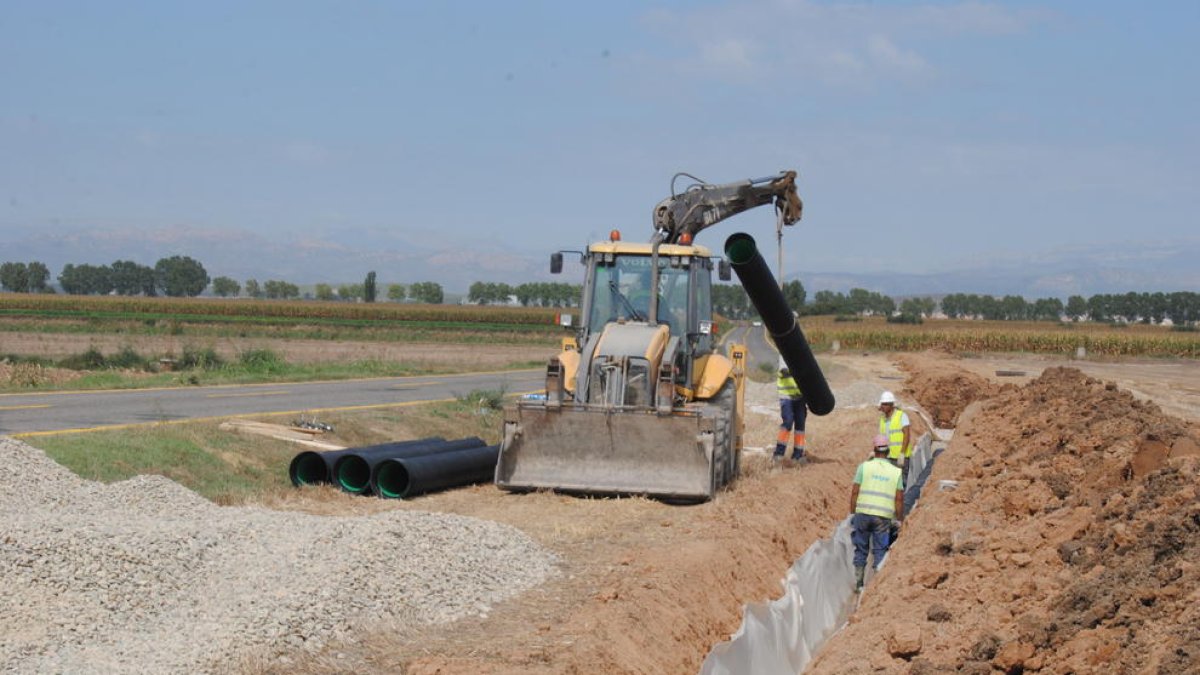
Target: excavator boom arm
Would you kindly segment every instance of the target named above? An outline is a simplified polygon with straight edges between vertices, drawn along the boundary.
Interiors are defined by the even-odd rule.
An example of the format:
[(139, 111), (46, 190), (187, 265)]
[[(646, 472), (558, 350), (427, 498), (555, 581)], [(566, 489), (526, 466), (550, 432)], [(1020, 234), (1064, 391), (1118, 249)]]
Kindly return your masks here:
[(773, 202), (785, 225), (792, 225), (801, 218), (802, 203), (796, 189), (796, 171), (786, 171), (774, 176), (718, 185), (699, 182), (689, 187), (682, 193), (663, 200), (654, 208), (654, 227), (664, 243), (678, 243), (685, 233), (693, 238), (700, 231), (744, 211)]

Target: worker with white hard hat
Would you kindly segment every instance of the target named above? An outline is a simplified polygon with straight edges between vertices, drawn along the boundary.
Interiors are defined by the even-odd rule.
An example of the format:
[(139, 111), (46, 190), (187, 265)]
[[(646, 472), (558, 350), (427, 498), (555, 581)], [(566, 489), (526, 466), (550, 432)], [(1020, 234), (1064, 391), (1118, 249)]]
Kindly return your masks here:
[(806, 457), (805, 432), (807, 410), (803, 393), (791, 373), (785, 360), (780, 356), (778, 362), (777, 388), (780, 401), (781, 422), (777, 437), (777, 442), (773, 455), (774, 461), (783, 461), (790, 441), (792, 445), (791, 461), (803, 461)]
[(878, 433), (886, 438), (889, 446), (888, 459), (907, 473), (907, 465), (912, 452), (910, 419), (905, 412), (898, 407), (895, 395), (890, 391), (884, 391), (881, 395), (879, 401), (879, 409), (881, 413), (878, 425)]
[(854, 479), (850, 499), (850, 508), (852, 531), (851, 537), (855, 549), (853, 562), (856, 576), (856, 592), (862, 589), (868, 552), (873, 556), (873, 570), (877, 568), (891, 545), (893, 530), (897, 530), (903, 517), (903, 502), (904, 480), (900, 469), (888, 461), (889, 443), (885, 436), (878, 434), (873, 438), (873, 457), (858, 466)]

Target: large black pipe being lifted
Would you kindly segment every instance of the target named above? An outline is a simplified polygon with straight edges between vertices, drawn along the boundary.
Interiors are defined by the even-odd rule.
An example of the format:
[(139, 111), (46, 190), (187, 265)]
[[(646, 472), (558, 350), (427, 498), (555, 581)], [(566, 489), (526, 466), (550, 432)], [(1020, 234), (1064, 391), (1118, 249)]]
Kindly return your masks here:
[(376, 466), (372, 479), (372, 485), (377, 495), (386, 498), (406, 498), (433, 491), (470, 484), (489, 482), (494, 478), (499, 452), (499, 445), (495, 445), (412, 457), (384, 460)]
[(378, 462), (390, 457), (423, 454), (437, 451), (447, 441), (439, 436), (407, 441), (386, 443), (349, 449), (334, 461), (331, 471), (331, 482), (344, 491), (363, 495), (369, 491), (371, 471)]
[(808, 410), (817, 415), (826, 415), (835, 408), (835, 399), (803, 334), (795, 315), (788, 305), (778, 284), (758, 250), (754, 239), (747, 233), (735, 233), (728, 238), (725, 244), (726, 256), (762, 319), (782, 357), (803, 393)]

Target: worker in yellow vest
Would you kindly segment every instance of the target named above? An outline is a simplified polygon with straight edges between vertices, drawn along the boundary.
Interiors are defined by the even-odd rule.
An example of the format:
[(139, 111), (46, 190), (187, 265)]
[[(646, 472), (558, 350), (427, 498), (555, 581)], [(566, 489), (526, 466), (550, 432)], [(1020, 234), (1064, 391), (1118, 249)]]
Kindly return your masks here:
[(883, 391), (879, 401), (879, 409), (881, 413), (878, 425), (878, 433), (886, 438), (888, 442), (889, 449), (887, 458), (907, 475), (907, 470), (912, 451), (910, 420), (906, 413), (897, 406), (894, 394), (890, 391)]
[(773, 455), (775, 461), (783, 461), (790, 440), (793, 447), (791, 457), (791, 461), (800, 461), (805, 459), (805, 430), (807, 411), (803, 393), (792, 376), (785, 361), (780, 356), (777, 383), (777, 389), (780, 401), (781, 423), (777, 436), (777, 443)]
[(876, 569), (890, 547), (893, 522), (898, 526), (903, 518), (903, 499), (904, 483), (900, 469), (887, 460), (889, 447), (888, 440), (882, 435), (875, 435), (872, 458), (858, 466), (851, 491), (850, 504), (852, 539), (855, 550), (853, 562), (856, 578), (855, 592), (862, 590), (868, 553), (872, 553), (873, 563), (872, 568)]

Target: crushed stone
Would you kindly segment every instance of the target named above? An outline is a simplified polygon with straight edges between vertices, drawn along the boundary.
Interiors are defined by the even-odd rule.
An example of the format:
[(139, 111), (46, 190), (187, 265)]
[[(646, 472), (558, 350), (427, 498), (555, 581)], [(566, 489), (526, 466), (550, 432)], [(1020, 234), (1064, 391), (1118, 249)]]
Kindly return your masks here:
[(0, 545), (0, 671), (8, 673), (75, 672), (223, 672), (250, 654), (284, 663), (299, 650), (314, 653), (333, 640), (352, 640), (361, 623), (434, 624), (486, 613), (494, 604), (537, 585), (556, 574), (556, 557), (517, 529), (471, 517), (400, 510), (359, 517), (331, 517), (247, 507), (220, 507), (162, 476), (141, 476), (108, 485), (79, 478), (35, 448), (12, 438), (0, 439)]

